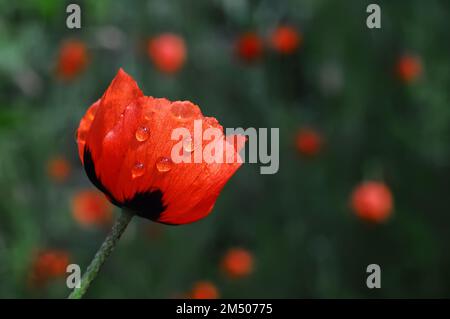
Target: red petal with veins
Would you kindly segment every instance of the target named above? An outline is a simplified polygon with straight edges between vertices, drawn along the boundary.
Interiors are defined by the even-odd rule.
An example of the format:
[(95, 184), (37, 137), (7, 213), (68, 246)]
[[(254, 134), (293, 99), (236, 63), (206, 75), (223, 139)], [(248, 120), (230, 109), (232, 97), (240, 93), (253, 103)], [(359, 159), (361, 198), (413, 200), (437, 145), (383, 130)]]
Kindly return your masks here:
[[(243, 162), (237, 152), (244, 146), (245, 139), (242, 135), (234, 139), (224, 136), (222, 127), (215, 118), (203, 116), (199, 107), (188, 101), (180, 101), (172, 102), (166, 99), (143, 96), (134, 80), (121, 69), (101, 99), (90, 107), (81, 121), (78, 129), (77, 140), (80, 158), (91, 181), (116, 205), (130, 209), (142, 217), (168, 224), (185, 224), (201, 219), (210, 213), (222, 188)], [(203, 150), (214, 145), (214, 155), (224, 158), (222, 162), (203, 161), (193, 162)], [(207, 128), (217, 128), (213, 141), (199, 138), (194, 135), (194, 126), (200, 124), (200, 137)], [(190, 162), (173, 161), (172, 149), (178, 145), (182, 155), (191, 158)], [(192, 142), (179, 136), (172, 138), (173, 130), (182, 128), (186, 129), (192, 138)]]

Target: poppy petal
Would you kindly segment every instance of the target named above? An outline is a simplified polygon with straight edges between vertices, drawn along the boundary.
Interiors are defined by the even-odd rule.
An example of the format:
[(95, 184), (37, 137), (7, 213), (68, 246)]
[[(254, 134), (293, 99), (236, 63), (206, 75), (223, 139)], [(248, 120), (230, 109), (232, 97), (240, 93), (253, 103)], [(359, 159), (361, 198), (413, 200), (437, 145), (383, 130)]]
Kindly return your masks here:
[(93, 120), (94, 120), (96, 112), (100, 104), (101, 99), (99, 99), (89, 107), (85, 114), (81, 120), (77, 131), (77, 136), (76, 136), (78, 148), (79, 155), (82, 162), (83, 164), (84, 155), (84, 151), (86, 142), (86, 138), (91, 126)]
[[(88, 130), (85, 146), (79, 141), (79, 152), (89, 178), (114, 204), (131, 209), (139, 216), (169, 224), (180, 224), (192, 222), (205, 216), (211, 211), (218, 196), (227, 181), (242, 164), (242, 160), (237, 152), (245, 143), (245, 137), (230, 138), (224, 135), (222, 127), (215, 118), (203, 116), (198, 106), (188, 101), (171, 101), (164, 99), (143, 96), (133, 79), (121, 69), (100, 102), (95, 116), (90, 125), (86, 114), (80, 124), (80, 132)], [(179, 150), (182, 161), (173, 162), (173, 153), (175, 149)], [(176, 134), (177, 130), (188, 133), (189, 140), (187, 145), (184, 136)], [(211, 150), (209, 158), (203, 158), (207, 149)], [(204, 137), (209, 133), (209, 141)]]

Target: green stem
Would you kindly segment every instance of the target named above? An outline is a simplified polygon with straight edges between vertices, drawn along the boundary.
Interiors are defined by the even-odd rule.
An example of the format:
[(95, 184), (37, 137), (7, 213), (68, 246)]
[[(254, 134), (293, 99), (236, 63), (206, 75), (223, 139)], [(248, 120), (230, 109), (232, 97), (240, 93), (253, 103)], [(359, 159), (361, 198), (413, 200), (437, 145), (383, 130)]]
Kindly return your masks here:
[(81, 279), (81, 284), (79, 288), (75, 288), (69, 296), (68, 299), (79, 299), (83, 297), (87, 290), (90, 284), (96, 277), (101, 267), (114, 248), (130, 221), (133, 216), (133, 214), (127, 211), (123, 210), (118, 219), (115, 222), (112, 229), (99, 249)]

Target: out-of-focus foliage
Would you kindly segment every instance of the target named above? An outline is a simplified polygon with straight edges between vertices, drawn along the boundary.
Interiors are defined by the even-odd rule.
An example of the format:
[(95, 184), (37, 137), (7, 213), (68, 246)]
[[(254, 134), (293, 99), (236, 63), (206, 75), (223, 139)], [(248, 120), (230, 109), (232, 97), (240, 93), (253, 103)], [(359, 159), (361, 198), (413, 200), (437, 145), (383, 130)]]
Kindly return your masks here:
[[(255, 1), (239, 0), (169, 1), (78, 1), (82, 10), (82, 29), (66, 29), (66, 5), (77, 1), (1, 1), (0, 9), (0, 297), (65, 297), (69, 292), (62, 277), (42, 286), (33, 285), (30, 278), (36, 257), (41, 250), (55, 249), (67, 252), (71, 261), (85, 268), (106, 234), (108, 227), (83, 227), (73, 218), (73, 198), (80, 191), (92, 188), (79, 162), (74, 136), (79, 121), (89, 105), (99, 98), (120, 67), (133, 76), (147, 95), (175, 100), (190, 100), (201, 106), (204, 114), (217, 117), (224, 127), (280, 127), (280, 171), (274, 175), (260, 175), (258, 164), (245, 164), (226, 186), (211, 216), (197, 223), (176, 227), (157, 225), (136, 217), (88, 293), (88, 297), (165, 297), (184, 296), (197, 282), (212, 281), (222, 297), (450, 297), (450, 256), (447, 245), (450, 239), (450, 165), (450, 1), (378, 1), (382, 11), (382, 29), (369, 30), (366, 26), (366, 7), (371, 1)], [(390, 188), (394, 201), (394, 210), (390, 219), (383, 224), (369, 224), (358, 219), (350, 209), (349, 200), (354, 187), (366, 179), (383, 180)], [(183, 68), (177, 74), (165, 75), (153, 66), (147, 55), (147, 39), (163, 32), (172, 32), (184, 37), (187, 51)], [(88, 64), (81, 73), (69, 81), (63, 81), (55, 74), (59, 48), (68, 38), (84, 41), (88, 52)], [(232, 280), (221, 271), (221, 259), (231, 247), (243, 247), (253, 255), (252, 273), (244, 278)], [(302, 35), (301, 46), (291, 55), (278, 54), (268, 43), (272, 30), (281, 24), (290, 24)], [(236, 57), (235, 42), (245, 32), (255, 32), (265, 41), (262, 56), (251, 64)], [(299, 153), (296, 146), (296, 133), (303, 128), (313, 128), (321, 134), (322, 146), (313, 157)], [(420, 77), (411, 83), (402, 81), (395, 73), (397, 61), (407, 53), (420, 58), (422, 69)], [(382, 271), (382, 289), (369, 290), (366, 286), (366, 266), (372, 263), (380, 264)], [(61, 174), (61, 167), (49, 169), (49, 160), (63, 156), (71, 167), (67, 178), (52, 178), (52, 173)]]

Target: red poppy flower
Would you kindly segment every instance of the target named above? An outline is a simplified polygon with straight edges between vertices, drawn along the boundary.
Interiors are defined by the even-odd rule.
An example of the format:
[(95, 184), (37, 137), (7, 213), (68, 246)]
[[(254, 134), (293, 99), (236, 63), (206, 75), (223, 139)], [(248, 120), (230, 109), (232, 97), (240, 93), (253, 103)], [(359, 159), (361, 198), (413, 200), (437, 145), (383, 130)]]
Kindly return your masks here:
[(57, 74), (61, 79), (66, 80), (70, 80), (74, 78), (83, 71), (86, 67), (88, 62), (88, 58), (87, 49), (85, 43), (79, 40), (69, 40), (64, 42), (60, 48), (59, 53), (56, 70)]
[(90, 225), (99, 226), (104, 225), (110, 223), (112, 218), (112, 207), (111, 205), (102, 194), (97, 191), (89, 190), (78, 191), (73, 197), (72, 202), (72, 213), (74, 218), (77, 222), (83, 226), (92, 226)]
[(401, 80), (408, 83), (414, 81), (419, 78), (422, 72), (422, 65), (421, 61), (418, 57), (409, 55), (404, 55), (398, 61), (396, 66), (396, 70), (397, 74)]
[(217, 299), (219, 298), (219, 294), (218, 290), (215, 285), (211, 282), (207, 281), (200, 281), (196, 283), (195, 284), (191, 292), (191, 298), (194, 299)]
[(277, 51), (282, 54), (290, 54), (296, 51), (301, 44), (303, 39), (301, 34), (297, 30), (290, 26), (280, 26), (274, 30), (271, 36), (270, 41), (273, 48)]
[(66, 269), (69, 263), (69, 255), (67, 252), (59, 250), (43, 250), (37, 254), (33, 262), (31, 270), (30, 277), (31, 284), (39, 286), (44, 284), (48, 282), (49, 280), (60, 277), (64, 277), (66, 273)]
[(353, 192), (351, 199), (351, 204), (355, 214), (361, 218), (371, 222), (384, 222), (391, 214), (393, 205), (393, 201), (390, 189), (385, 184), (374, 181), (368, 181), (358, 186)]
[(60, 156), (55, 156), (48, 161), (47, 166), (47, 171), (49, 176), (54, 180), (58, 182), (62, 182), (66, 180), (68, 177), (70, 173), (71, 168), (70, 164), (64, 157)]
[(237, 40), (235, 47), (236, 52), (238, 56), (243, 60), (247, 62), (251, 62), (257, 60), (262, 56), (263, 50), (263, 43), (260, 37), (256, 33), (252, 32), (248, 32), (240, 36)]
[[(222, 127), (215, 118), (203, 116), (198, 106), (188, 101), (180, 101), (172, 102), (166, 99), (143, 96), (135, 81), (121, 69), (101, 99), (96, 102), (88, 109), (79, 126), (77, 136), (79, 155), (89, 178), (115, 205), (134, 211), (137, 215), (151, 220), (168, 224), (181, 224), (193, 222), (204, 217), (210, 213), (221, 190), (229, 179), (242, 164), (242, 160), (238, 154), (239, 148), (243, 146), (242, 136), (237, 136), (238, 143), (231, 143), (229, 137), (225, 138)], [(203, 129), (215, 129), (219, 132), (214, 143), (223, 147), (217, 147), (217, 154), (226, 157), (225, 163), (203, 161), (196, 163), (174, 162), (171, 155), (176, 145), (180, 145), (180, 141), (171, 139), (175, 129), (183, 128), (193, 135), (194, 127), (199, 121)], [(195, 143), (182, 139), (183, 153), (191, 158), (212, 142), (204, 140)]]
[(182, 37), (175, 34), (166, 33), (158, 36), (152, 39), (148, 43), (147, 52), (149, 57), (156, 67), (161, 71), (165, 73), (171, 74), (176, 72), (180, 70), (184, 63), (186, 59), (186, 50), (185, 43)]
[(320, 134), (314, 130), (304, 128), (306, 129), (301, 129), (298, 133), (296, 137), (296, 145), (298, 150), (301, 154), (309, 156), (313, 156), (317, 154), (320, 150), (322, 146), (322, 139)]
[(240, 248), (233, 248), (228, 251), (225, 255), (222, 261), (222, 268), (227, 276), (231, 278), (239, 278), (247, 276), (253, 271), (253, 258), (252, 254), (248, 251), (244, 249)]

